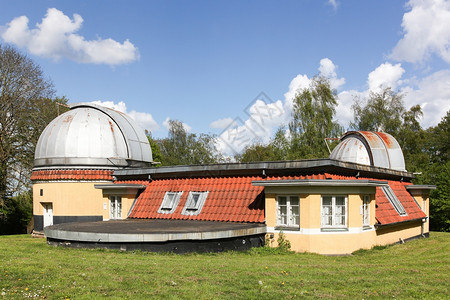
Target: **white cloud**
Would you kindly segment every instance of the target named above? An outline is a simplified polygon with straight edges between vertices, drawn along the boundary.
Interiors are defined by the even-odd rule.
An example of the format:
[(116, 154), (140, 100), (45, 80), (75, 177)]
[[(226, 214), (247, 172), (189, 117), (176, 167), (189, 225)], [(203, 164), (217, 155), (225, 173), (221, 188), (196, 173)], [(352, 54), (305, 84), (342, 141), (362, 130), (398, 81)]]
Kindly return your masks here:
[(376, 92), (386, 87), (390, 87), (395, 90), (399, 84), (401, 84), (400, 80), (405, 71), (402, 67), (400, 63), (395, 65), (391, 64), (387, 62), (382, 64), (369, 74), (367, 83), (368, 83), (369, 90)]
[(49, 8), (41, 23), (36, 24), (36, 28), (30, 29), (28, 26), (29, 19), (25, 16), (21, 16), (13, 19), (0, 34), (5, 42), (11, 43), (21, 47), (27, 48), (29, 52), (35, 55), (52, 58), (58, 60), (62, 58), (66, 58), (81, 63), (88, 63), (114, 65), (129, 63), (139, 59), (138, 49), (127, 39), (122, 43), (109, 39), (85, 40), (85, 38), (75, 33), (82, 27), (83, 19), (79, 14), (74, 14), (72, 19), (56, 8)]
[(329, 58), (324, 58), (320, 60), (319, 73), (325, 77), (330, 79), (330, 84), (332, 89), (337, 89), (342, 86), (345, 82), (345, 78), (338, 78), (337, 75), (336, 71), (337, 67)]
[(368, 95), (368, 91), (361, 92), (354, 90), (347, 90), (339, 93), (338, 96), (338, 105), (336, 109), (336, 114), (335, 119), (345, 128), (343, 129), (348, 129), (349, 125), (353, 120), (353, 111), (352, 106), (354, 102), (354, 99), (359, 97), (363, 98)]
[(413, 87), (405, 87), (402, 91), (405, 95), (404, 101), (407, 108), (418, 104), (421, 106), (423, 113), (423, 118), (421, 121), (422, 128), (427, 128), (431, 126), (436, 126), (446, 114), (446, 112), (450, 110), (450, 70), (442, 70), (434, 73), (424, 78), (419, 81), (416, 89)]
[(293, 100), (298, 92), (302, 90), (303, 89), (308, 88), (311, 82), (311, 78), (310, 80), (307, 75), (298, 74), (294, 79), (293, 78), (289, 85), (289, 91), (284, 94), (285, 100), (285, 108), (288, 112), (292, 111), (293, 104)]
[[(163, 126), (167, 129), (169, 130), (170, 129), (169, 122), (170, 120), (171, 122), (171, 118), (169, 117), (167, 117), (163, 123)], [(182, 122), (182, 124), (186, 132), (188, 132), (188, 133), (192, 131), (192, 127), (190, 126), (186, 123)]]
[[(355, 98), (367, 99), (370, 91), (376, 92), (385, 87), (399, 88), (404, 95), (405, 105), (408, 110), (412, 105), (420, 104), (424, 113), (424, 117), (421, 121), (421, 125), (425, 128), (436, 125), (450, 108), (450, 70), (439, 71), (423, 79), (403, 79), (405, 72), (400, 63), (396, 64), (385, 62), (368, 74), (367, 82), (368, 88), (361, 90), (343, 90), (339, 92), (335, 118), (346, 130), (353, 119), (353, 105)], [(249, 116), (243, 119), (239, 117), (234, 119), (228, 118), (218, 120), (209, 125), (214, 128), (225, 128), (217, 140), (218, 148), (226, 155), (231, 156), (242, 151), (245, 147), (257, 142), (268, 143), (273, 136), (276, 129), (281, 126), (288, 124), (292, 114), (293, 100), (298, 91), (309, 87), (311, 80), (307, 75), (299, 74), (290, 82), (288, 91), (284, 95), (284, 101), (280, 100), (270, 103), (259, 100), (255, 101), (249, 109)], [(342, 87), (345, 83), (345, 78), (339, 78), (335, 64), (329, 58), (325, 58), (320, 61), (319, 70), (320, 74), (330, 79), (332, 88)]]
[(436, 54), (449, 64), (450, 62), (450, 1), (440, 0), (410, 0), (407, 5), (411, 10), (404, 14), (402, 24), (404, 34), (403, 38), (399, 41), (391, 53), (390, 57), (396, 60), (414, 63), (422, 62), (429, 58), (431, 54)]
[(210, 124), (210, 127), (213, 128), (223, 129), (229, 126), (234, 124), (234, 120), (230, 118), (224, 118), (222, 119), (221, 119), (214, 121)]
[(91, 103), (113, 109), (126, 114), (136, 121), (136, 123), (144, 129), (146, 129), (152, 132), (159, 130), (159, 126), (151, 114), (143, 112), (138, 112), (134, 110), (128, 112), (126, 105), (123, 101), (116, 103), (112, 101), (102, 101), (98, 100), (96, 101), (92, 101)]
[(335, 0), (328, 0), (328, 1), (327, 3), (332, 6), (334, 10), (336, 10), (338, 6), (338, 2)]
[[(209, 126), (214, 128), (213, 124), (219, 128), (225, 128), (217, 126), (225, 124), (225, 120), (229, 124), (222, 133), (218, 136), (218, 148), (226, 155), (233, 155), (240, 152), (247, 146), (257, 142), (268, 143), (273, 136), (276, 129), (287, 124), (291, 118), (293, 106), (293, 100), (297, 93), (310, 86), (311, 80), (307, 75), (299, 74), (290, 82), (288, 91), (284, 95), (284, 101), (280, 100), (271, 103), (267, 103), (262, 100), (256, 100), (250, 107), (248, 112), (249, 116), (244, 121), (239, 117), (233, 120), (231, 118), (221, 119), (214, 122)], [(337, 78), (336, 67), (330, 59), (325, 58), (320, 61), (319, 70), (320, 74), (330, 79), (332, 88), (337, 88), (341, 86), (345, 83), (345, 78)], [(349, 114), (347, 106), (342, 112)]]
[(268, 143), (272, 137), (276, 128), (283, 124), (286, 119), (286, 111), (284, 110), (282, 101), (280, 100), (274, 102), (268, 103), (258, 99), (249, 107), (249, 118), (244, 121), (240, 118), (237, 118), (228, 123), (229, 124), (219, 136), (217, 140), (218, 148), (227, 155), (233, 155), (242, 151), (247, 146), (257, 142)]

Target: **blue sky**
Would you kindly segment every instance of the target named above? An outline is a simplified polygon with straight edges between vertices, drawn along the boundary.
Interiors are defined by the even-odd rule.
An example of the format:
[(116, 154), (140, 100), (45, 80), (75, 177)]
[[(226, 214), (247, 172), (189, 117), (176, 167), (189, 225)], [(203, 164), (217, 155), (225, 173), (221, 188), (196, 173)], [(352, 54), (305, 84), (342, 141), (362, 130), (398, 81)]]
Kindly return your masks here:
[(53, 81), (58, 96), (66, 96), (71, 103), (96, 101), (128, 113), (157, 137), (167, 136), (167, 119), (181, 120), (191, 132), (219, 134), (221, 150), (230, 154), (255, 141), (267, 142), (276, 128), (288, 122), (292, 105), (291, 99), (297, 90), (307, 87), (311, 78), (320, 73), (329, 77), (339, 96), (339, 105), (336, 118), (346, 129), (352, 118), (351, 105), (355, 97), (366, 98), (369, 92), (388, 85), (405, 94), (405, 107), (420, 104), (424, 112), (423, 127), (435, 126), (450, 108), (450, 1), (439, 0), (383, 1), (306, 0), (302, 1), (12, 1), (0, 0), (0, 42), (12, 44), (34, 60)]

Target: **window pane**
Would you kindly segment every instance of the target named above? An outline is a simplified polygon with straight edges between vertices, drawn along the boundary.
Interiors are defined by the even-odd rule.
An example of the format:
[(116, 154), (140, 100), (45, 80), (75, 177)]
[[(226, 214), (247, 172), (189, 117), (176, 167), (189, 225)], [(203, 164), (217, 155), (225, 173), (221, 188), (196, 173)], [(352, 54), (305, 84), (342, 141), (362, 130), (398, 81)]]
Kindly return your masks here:
[(322, 201), (323, 205), (331, 205), (332, 203), (332, 197), (326, 196), (327, 197), (323, 197)]
[(287, 201), (287, 198), (283, 196), (284, 197), (279, 197), (278, 200), (279, 205), (286, 205)]
[(291, 212), (290, 225), (299, 225), (299, 207), (297, 206), (291, 206)]
[(339, 196), (340, 197), (336, 197), (336, 202), (335, 200), (336, 205), (345, 205), (345, 197)]
[(299, 198), (294, 196), (295, 197), (290, 197), (290, 204), (291, 206), (295, 205), (293, 206), (297, 205), (298, 207), (299, 203)]
[(279, 205), (278, 210), (279, 221), (279, 225), (287, 225), (287, 206), (285, 205)]

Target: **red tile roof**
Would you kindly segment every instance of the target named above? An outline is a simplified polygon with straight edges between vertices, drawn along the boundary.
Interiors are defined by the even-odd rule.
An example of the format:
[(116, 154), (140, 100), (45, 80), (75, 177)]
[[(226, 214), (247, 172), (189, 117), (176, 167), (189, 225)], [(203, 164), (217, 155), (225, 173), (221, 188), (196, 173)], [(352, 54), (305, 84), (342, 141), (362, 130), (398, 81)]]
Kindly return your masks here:
[(72, 180), (95, 181), (113, 181), (112, 170), (102, 170), (94, 169), (96, 170), (88, 169), (79, 170), (69, 169), (58, 169), (56, 170), (45, 170), (33, 171), (30, 179), (33, 181), (40, 181), (63, 180)]
[[(163, 219), (185, 219), (211, 221), (252, 222), (264, 222), (264, 198), (263, 187), (252, 186), (251, 182), (261, 178), (253, 177), (217, 177), (215, 178), (192, 178), (170, 179), (157, 180), (147, 183), (147, 187), (144, 192), (140, 195), (129, 217), (134, 218)], [(189, 193), (189, 191), (209, 191), (208, 196), (199, 215), (191, 216), (181, 214)], [(157, 212), (167, 191), (177, 192), (182, 191), (184, 192), (176, 209), (173, 214), (162, 214)], [(130, 181), (126, 181), (126, 183), (135, 183)]]
[(377, 187), (376, 198), (376, 218), (379, 223), (383, 225), (407, 221), (424, 218), (426, 217), (426, 214), (422, 211), (408, 191), (406, 190), (406, 186), (410, 185), (410, 183), (404, 183), (396, 181), (389, 181), (389, 185), (403, 206), (407, 214), (404, 216), (400, 216), (384, 193), (380, 187)]
[[(192, 178), (159, 179), (151, 182), (139, 181), (121, 181), (116, 183), (136, 183), (148, 185), (146, 189), (138, 198), (129, 218), (170, 219), (187, 219), (217, 221), (246, 222), (264, 222), (264, 194), (262, 186), (253, 186), (251, 181), (260, 180), (293, 180), (312, 179), (351, 180), (366, 179), (377, 180), (369, 178), (358, 178), (350, 176), (337, 175), (327, 173), (299, 176), (277, 176), (264, 178), (260, 176), (236, 177)], [(401, 217), (394, 208), (380, 187), (376, 187), (376, 220), (383, 225), (412, 220), (426, 217), (426, 215), (420, 208), (406, 189), (409, 184), (396, 181), (388, 181), (389, 185), (405, 208), (407, 215)], [(181, 213), (188, 197), (189, 191), (210, 191), (200, 214), (195, 216), (182, 215)], [(158, 210), (167, 191), (177, 192), (183, 191), (180, 201), (173, 214), (160, 214)]]

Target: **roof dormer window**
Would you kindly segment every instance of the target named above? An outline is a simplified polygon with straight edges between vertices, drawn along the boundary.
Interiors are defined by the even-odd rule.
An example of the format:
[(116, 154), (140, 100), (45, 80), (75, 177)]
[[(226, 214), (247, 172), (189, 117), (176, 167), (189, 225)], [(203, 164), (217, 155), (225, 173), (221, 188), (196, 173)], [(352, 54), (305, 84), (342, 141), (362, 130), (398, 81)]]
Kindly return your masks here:
[(209, 192), (193, 192), (191, 191), (188, 196), (187, 200), (182, 212), (183, 215), (198, 215), (201, 211), (207, 197), (208, 193)]
[(166, 214), (170, 214), (173, 213), (178, 205), (181, 196), (183, 192), (166, 192), (161, 205), (158, 211), (158, 213)]

